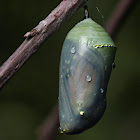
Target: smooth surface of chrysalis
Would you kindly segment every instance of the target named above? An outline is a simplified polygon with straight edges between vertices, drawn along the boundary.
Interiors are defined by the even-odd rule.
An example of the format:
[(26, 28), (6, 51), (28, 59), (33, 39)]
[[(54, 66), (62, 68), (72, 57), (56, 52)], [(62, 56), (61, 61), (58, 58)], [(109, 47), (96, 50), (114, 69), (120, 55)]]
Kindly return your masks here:
[(106, 95), (107, 87), (111, 72), (114, 66), (114, 59), (116, 51), (115, 45), (110, 37), (103, 28), (91, 19), (88, 18), (78, 23), (74, 28), (73, 27), (68, 34), (64, 42), (61, 56), (60, 69), (59, 93), (59, 108), (60, 130), (61, 133), (70, 134), (76, 134), (80, 133), (93, 126), (98, 122), (104, 113), (106, 106)]

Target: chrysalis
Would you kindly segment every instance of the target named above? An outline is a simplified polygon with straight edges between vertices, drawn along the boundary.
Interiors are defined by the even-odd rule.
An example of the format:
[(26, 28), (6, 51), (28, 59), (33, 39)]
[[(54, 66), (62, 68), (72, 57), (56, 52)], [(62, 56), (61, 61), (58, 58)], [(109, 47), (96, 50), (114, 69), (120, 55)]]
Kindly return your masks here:
[(82, 132), (95, 125), (101, 118), (104, 113), (106, 106), (106, 95), (107, 87), (111, 72), (114, 66), (114, 60), (116, 51), (116, 47), (111, 38), (108, 34), (100, 25), (95, 22), (90, 18), (87, 18), (80, 22), (72, 28), (65, 39), (62, 51), (61, 57), (60, 68), (59, 91), (59, 108), (60, 130), (61, 133), (70, 134), (77, 134)]

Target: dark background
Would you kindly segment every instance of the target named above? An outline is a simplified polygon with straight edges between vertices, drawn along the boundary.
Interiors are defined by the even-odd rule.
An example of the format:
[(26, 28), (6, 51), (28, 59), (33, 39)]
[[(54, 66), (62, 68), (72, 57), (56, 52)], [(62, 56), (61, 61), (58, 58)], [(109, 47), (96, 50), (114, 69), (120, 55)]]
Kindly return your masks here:
[[(66, 35), (73, 26), (84, 18), (83, 9), (81, 8), (67, 21), (53, 35), (31, 58), (22, 68), (4, 87), (0, 92), (0, 140), (37, 140), (37, 134), (36, 136), (37, 129), (55, 105), (58, 99), (59, 83), (59, 65), (61, 49)], [(116, 63), (116, 68), (114, 69), (109, 83), (107, 95), (107, 108), (103, 117), (96, 126), (81, 134), (73, 136), (61, 135), (58, 132), (56, 139), (91, 140), (139, 140), (140, 138), (140, 42), (140, 37), (139, 33), (140, 29), (140, 3), (138, 3), (125, 22), (121, 27), (114, 41), (118, 48), (115, 61)], [(59, 4), (61, 0), (42, 0), (38, 1), (32, 0), (10, 0), (6, 1), (1, 1), (0, 8), (0, 64), (2, 64), (15, 50), (24, 40), (23, 35), (34, 27), (43, 19)], [(97, 22), (102, 25), (106, 22), (112, 11), (119, 0), (89, 0), (88, 2), (90, 17)], [(96, 7), (98, 8), (104, 17), (104, 19), (98, 11)]]

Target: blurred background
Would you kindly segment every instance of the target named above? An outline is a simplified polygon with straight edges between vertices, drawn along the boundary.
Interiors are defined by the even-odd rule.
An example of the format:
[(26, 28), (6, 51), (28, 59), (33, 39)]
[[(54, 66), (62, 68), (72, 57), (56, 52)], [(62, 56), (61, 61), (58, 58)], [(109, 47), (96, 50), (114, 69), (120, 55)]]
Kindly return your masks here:
[[(59, 84), (59, 64), (61, 51), (64, 39), (71, 28), (84, 17), (84, 10), (81, 8), (52, 35), (49, 39), (31, 58), (22, 68), (3, 88), (0, 92), (0, 140), (37, 140), (37, 129), (43, 122), (52, 109), (58, 101)], [(139, 36), (140, 26), (140, 2), (139, 2), (129, 16), (118, 32), (114, 40), (118, 48), (115, 61), (116, 67), (113, 71), (109, 83), (107, 97), (107, 108), (104, 115), (100, 121), (92, 128), (79, 135), (71, 136), (65, 135), (61, 135), (57, 132), (56, 140), (71, 140), (69, 139), (78, 140), (118, 140), (140, 140), (140, 45), (139, 41), (140, 35)], [(32, 0), (9, 0), (7, 1), (1, 1), (0, 8), (0, 15), (1, 19), (0, 26), (0, 64), (2, 64), (16, 49), (24, 40), (23, 35), (34, 27), (52, 11), (62, 0), (42, 0), (38, 1)], [(104, 25), (119, 0), (88, 0), (89, 11), (90, 17), (98, 23)], [(97, 9), (101, 10), (99, 13)]]

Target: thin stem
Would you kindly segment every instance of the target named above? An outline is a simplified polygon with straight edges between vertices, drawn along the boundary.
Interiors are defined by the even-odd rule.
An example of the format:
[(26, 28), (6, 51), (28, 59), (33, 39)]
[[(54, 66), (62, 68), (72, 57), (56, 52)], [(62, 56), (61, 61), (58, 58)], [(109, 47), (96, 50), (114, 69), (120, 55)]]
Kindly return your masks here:
[(109, 33), (112, 38), (114, 38), (117, 34), (122, 25), (125, 21), (129, 14), (133, 9), (138, 1), (139, 0), (120, 0), (120, 2), (119, 2), (114, 10), (111, 15), (108, 21), (106, 22), (105, 27), (106, 31)]
[(57, 129), (58, 131), (59, 123), (58, 108), (58, 106), (54, 107), (54, 108), (51, 113), (39, 128), (37, 133), (38, 133), (39, 140), (50, 140), (54, 138), (56, 135), (57, 130), (56, 132)]
[(85, 12), (85, 16), (84, 19), (90, 18), (89, 17), (88, 6), (86, 4), (84, 7)]

